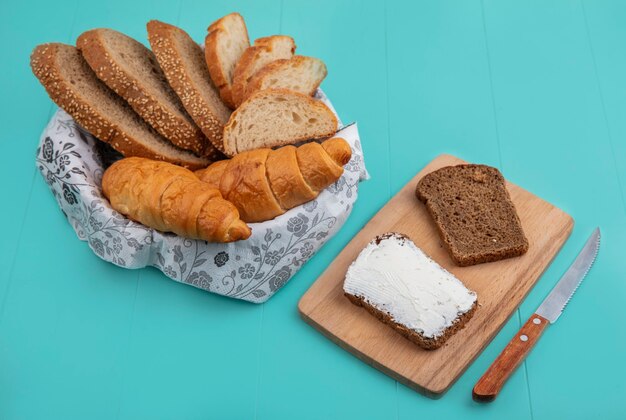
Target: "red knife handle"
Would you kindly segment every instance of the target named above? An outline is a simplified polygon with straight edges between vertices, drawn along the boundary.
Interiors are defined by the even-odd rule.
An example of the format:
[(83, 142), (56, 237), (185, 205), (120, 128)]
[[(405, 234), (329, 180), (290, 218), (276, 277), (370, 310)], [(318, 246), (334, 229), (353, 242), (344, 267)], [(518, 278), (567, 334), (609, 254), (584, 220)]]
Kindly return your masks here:
[(514, 337), (507, 345), (485, 373), (476, 384), (473, 390), (473, 400), (481, 402), (491, 402), (495, 399), (507, 380), (511, 375), (527, 356), (549, 323), (548, 320), (536, 314), (533, 314)]

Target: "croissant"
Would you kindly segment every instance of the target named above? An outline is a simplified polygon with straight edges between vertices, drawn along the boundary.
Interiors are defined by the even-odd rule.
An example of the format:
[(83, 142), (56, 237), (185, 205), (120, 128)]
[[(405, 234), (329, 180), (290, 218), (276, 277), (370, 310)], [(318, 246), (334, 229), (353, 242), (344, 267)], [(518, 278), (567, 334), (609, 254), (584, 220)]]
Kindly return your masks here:
[(223, 197), (233, 203), (238, 209), (242, 219), (247, 222), (259, 222), (271, 219), (282, 214), (287, 210), (316, 198), (322, 190), (339, 179), (343, 172), (343, 166), (351, 159), (351, 150), (349, 145), (343, 138), (332, 138), (321, 143), (311, 142), (297, 147), (289, 145), (276, 149), (260, 149), (239, 153), (229, 160), (218, 161), (206, 168), (195, 172), (201, 180), (220, 190)]
[(223, 199), (219, 191), (201, 181), (189, 170), (172, 164), (135, 157), (129, 157), (116, 162), (105, 171), (102, 181), (103, 192), (115, 210), (145, 225), (164, 232), (173, 232), (181, 236), (213, 242), (229, 242), (249, 238), (251, 229), (240, 219), (238, 211), (234, 205)]

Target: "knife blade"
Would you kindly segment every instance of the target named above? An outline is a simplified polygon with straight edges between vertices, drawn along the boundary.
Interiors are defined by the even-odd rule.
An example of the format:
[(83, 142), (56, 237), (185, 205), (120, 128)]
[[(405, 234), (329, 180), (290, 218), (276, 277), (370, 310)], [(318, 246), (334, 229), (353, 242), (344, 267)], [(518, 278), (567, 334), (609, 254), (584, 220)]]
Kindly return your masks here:
[(600, 229), (596, 228), (575, 260), (550, 293), (544, 300), (535, 313), (549, 320), (551, 324), (556, 321), (586, 275), (596, 258), (599, 249), (600, 239)]
[(556, 322), (578, 287), (589, 271), (597, 256), (600, 244), (600, 229), (596, 228), (586, 242), (583, 248), (569, 268), (557, 283), (535, 312), (522, 327), (475, 385), (472, 394), (474, 400), (481, 402), (489, 402), (494, 400), (506, 381), (529, 353), (547, 326)]

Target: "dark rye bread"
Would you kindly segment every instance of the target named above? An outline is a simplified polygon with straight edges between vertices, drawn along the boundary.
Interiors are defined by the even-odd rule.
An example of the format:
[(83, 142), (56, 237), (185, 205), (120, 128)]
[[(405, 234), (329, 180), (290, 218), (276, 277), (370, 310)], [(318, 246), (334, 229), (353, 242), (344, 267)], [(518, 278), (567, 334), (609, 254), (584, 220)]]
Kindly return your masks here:
[(80, 35), (77, 41), (77, 46), (92, 69), (103, 82), (128, 102), (131, 106), (144, 120), (175, 145), (201, 156), (215, 154), (214, 148), (184, 109), (179, 99), (168, 83), (153, 53), (139, 42), (119, 32), (109, 29), (101, 28), (87, 31)]
[(444, 331), (442, 335), (435, 337), (427, 337), (410, 329), (403, 325), (398, 323), (387, 313), (367, 303), (364, 298), (345, 293), (345, 295), (352, 303), (365, 309), (379, 320), (392, 328), (410, 341), (427, 350), (434, 350), (441, 347), (446, 341), (460, 330), (464, 328), (467, 323), (472, 317), (478, 306), (478, 301), (475, 302), (471, 308), (456, 319), (453, 324)]
[(210, 77), (202, 49), (186, 32), (179, 28), (153, 19), (147, 25), (148, 36), (151, 47), (169, 83), (181, 100), (183, 105), (192, 118), (217, 150), (223, 153), (224, 147), (222, 139), (224, 126), (230, 117), (231, 111), (223, 102)]
[(155, 131), (137, 115), (127, 103), (98, 79), (78, 50), (73, 46), (57, 43), (38, 45), (31, 54), (31, 67), (33, 72), (45, 88), (52, 100), (72, 116), (75, 121), (99, 139), (110, 144), (118, 151), (126, 156), (136, 156), (165, 161), (193, 169), (205, 168), (211, 161), (198, 157), (174, 146)]
[(505, 180), (498, 169), (484, 165), (466, 164), (442, 168), (424, 176), (417, 185), (415, 196), (424, 203), (435, 222), (442, 239), (449, 251), (454, 262), (460, 266), (466, 266), (495, 261), (522, 255), (528, 250), (529, 245), (513, 203), (506, 188)]
[[(459, 314), (452, 324), (445, 329), (439, 336), (433, 337), (428, 337), (398, 322), (388, 313), (367, 302), (365, 296), (358, 296), (344, 291), (344, 295), (355, 305), (362, 307), (379, 320), (392, 328), (410, 341), (418, 345), (426, 350), (434, 350), (441, 347), (446, 341), (460, 330), (464, 328), (467, 323), (472, 317), (478, 306), (478, 299), (476, 298), (473, 305), (466, 312)], [(371, 243), (378, 245), (383, 241), (390, 239), (396, 239), (404, 241), (412, 241), (409, 237), (401, 233), (395, 232), (387, 232), (374, 238)], [(445, 269), (438, 267), (442, 270)]]

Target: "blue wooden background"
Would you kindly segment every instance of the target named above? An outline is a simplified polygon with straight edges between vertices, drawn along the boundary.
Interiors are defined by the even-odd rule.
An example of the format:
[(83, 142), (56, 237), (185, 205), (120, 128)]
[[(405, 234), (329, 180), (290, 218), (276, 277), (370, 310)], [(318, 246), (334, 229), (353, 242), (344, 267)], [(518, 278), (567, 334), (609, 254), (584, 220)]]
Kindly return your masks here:
[[(428, 418), (555, 419), (626, 418), (626, 265), (626, 2), (617, 0), (302, 1), (110, 0), (97, 2), (3, 0), (0, 4), (1, 105), (0, 120), (1, 237), (0, 242), (0, 417), (10, 419), (77, 418), (407, 419)], [(358, 120), (371, 179), (362, 184), (359, 201), (346, 225), (285, 288), (266, 304), (258, 306), (225, 299), (170, 281), (154, 269), (127, 271), (101, 261), (73, 233), (33, 165), (39, 135), (55, 108), (29, 70), (28, 57), (35, 44), (54, 41), (72, 43), (83, 30), (104, 26), (119, 30), (146, 42), (145, 23), (154, 18), (180, 25), (200, 42), (210, 21), (236, 9), (246, 17), (252, 38), (281, 32), (295, 37), (299, 53), (323, 58), (330, 72), (323, 86), (345, 122)], [(499, 167), (509, 179), (571, 213), (576, 223), (571, 239), (505, 328), (442, 399), (432, 401), (395, 382), (337, 347), (298, 318), (297, 300), (365, 222), (426, 163), (442, 152)], [(546, 334), (494, 404), (478, 405), (470, 398), (471, 387), (562, 274), (596, 224), (602, 228), (603, 242), (599, 260), (560, 320)]]

